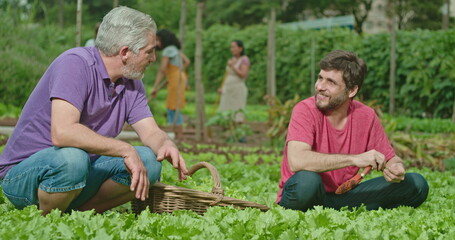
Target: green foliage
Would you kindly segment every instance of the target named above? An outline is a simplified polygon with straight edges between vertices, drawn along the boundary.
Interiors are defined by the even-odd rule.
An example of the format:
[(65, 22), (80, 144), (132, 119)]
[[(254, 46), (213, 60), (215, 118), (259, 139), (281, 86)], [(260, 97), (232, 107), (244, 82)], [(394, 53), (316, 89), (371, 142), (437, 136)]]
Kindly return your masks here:
[(227, 142), (230, 143), (234, 143), (242, 140), (243, 138), (252, 134), (252, 130), (248, 124), (244, 124), (236, 121), (235, 118), (237, 114), (243, 114), (246, 112), (241, 109), (236, 111), (229, 110), (221, 112), (216, 113), (213, 117), (209, 118), (206, 124), (208, 126), (217, 126), (221, 127)]
[[(275, 7), (276, 9), (280, 9), (281, 1), (277, 0), (261, 1), (263, 0), (236, 1), (221, 0), (216, 1), (206, 1), (206, 7), (203, 11), (208, 13), (204, 20), (205, 25), (210, 26), (216, 24), (224, 24), (244, 26), (255, 24), (262, 23), (272, 7)], [(287, 2), (294, 6), (299, 4)], [(299, 2), (305, 2), (300, 0)], [(293, 18), (296, 14), (294, 13)], [(288, 8), (292, 8), (291, 6)]]
[[(442, 11), (442, 7), (445, 1), (433, 1), (425, 2), (417, 0), (401, 0), (409, 5), (408, 16), (411, 15), (407, 21), (406, 25), (406, 29), (419, 29), (417, 28), (425, 29), (429, 29), (436, 30), (441, 28)], [(410, 11), (414, 14), (409, 14)]]
[(394, 148), (396, 154), (402, 158), (412, 162), (412, 165), (421, 167), (424, 166), (442, 170), (451, 168), (445, 163), (445, 159), (453, 157), (455, 150), (455, 127), (451, 120), (431, 119), (415, 119), (403, 117), (392, 118), (388, 115), (385, 115), (380, 119), (388, 136), (389, 140)]
[[(154, 116), (156, 122), (161, 126), (167, 125), (166, 115), (167, 116), (165, 104), (167, 93), (167, 89), (163, 88), (163, 89), (159, 91), (157, 97), (151, 100), (149, 103), (150, 108)], [(252, 122), (263, 122), (267, 121), (268, 117), (268, 106), (264, 105), (252, 104), (248, 104), (245, 109), (246, 117), (247, 121)], [(194, 120), (195, 112), (196, 108), (195, 103), (195, 98), (196, 94), (194, 90), (186, 90), (186, 104), (185, 108), (181, 109), (182, 113), (187, 120), (185, 124), (189, 125), (193, 124)], [(206, 119), (210, 119), (212, 117), (216, 114), (217, 107), (214, 103), (216, 103), (217, 93), (213, 92), (205, 93), (205, 105)], [(2, 115), (2, 106), (0, 103), (0, 118)], [(151, 93), (151, 89), (147, 89), (147, 93)], [(8, 106), (8, 108), (12, 108), (12, 106)]]
[(18, 107), (16, 107), (10, 104), (5, 104), (0, 102), (0, 118), (18, 118), (20, 115), (22, 109)]
[(383, 120), (383, 124), (395, 124), (393, 131), (401, 131), (423, 133), (430, 133), (434, 134), (439, 133), (455, 133), (455, 124), (449, 119), (426, 119), (412, 118), (403, 116), (399, 116), (393, 117), (387, 114), (386, 114), (380, 118)]
[[(311, 50), (313, 40), (315, 44), (315, 64), (326, 54), (335, 49), (344, 49), (354, 51), (368, 63), (368, 73), (359, 96), (363, 100), (375, 100), (387, 110), (389, 98), (389, 38), (387, 34), (366, 35), (362, 37), (346, 29), (299, 31), (277, 28), (276, 33), (276, 63), (277, 97), (284, 102), (296, 94), (305, 98), (311, 95)], [(455, 30), (439, 31), (417, 30), (419, 31), (400, 31), (397, 35), (397, 69), (396, 92), (396, 111), (409, 116), (446, 118), (452, 116), (455, 87), (453, 83), (455, 76), (455, 49), (451, 46), (455, 45)], [(74, 46), (74, 28), (70, 27), (62, 29), (54, 25), (20, 24), (16, 26), (8, 11), (0, 15), (2, 25), (0, 43), (3, 47), (0, 52), (3, 63), (0, 67), (2, 74), (0, 81), (0, 101), (17, 106), (22, 106), (38, 81), (53, 59), (66, 50)], [(266, 63), (267, 25), (254, 25), (239, 29), (235, 27), (223, 25), (214, 25), (203, 31), (203, 79), (206, 93), (214, 93), (220, 85), (225, 71), (226, 63), (230, 56), (229, 45), (232, 40), (239, 39), (245, 41), (246, 53), (252, 63), (246, 83), (249, 89), (249, 103), (262, 103), (266, 90)], [(189, 58), (194, 59), (194, 30), (189, 30), (186, 35), (185, 48)], [(147, 86), (152, 84), (159, 64), (153, 64), (143, 81)], [(93, 24), (84, 28), (84, 40), (92, 37)], [(189, 69), (190, 87), (194, 84), (194, 69), (192, 65)], [(315, 72), (320, 71), (316, 65)], [(138, 1), (139, 5), (146, 2)]]
[[(276, 61), (277, 94), (280, 99), (285, 100), (296, 94), (306, 96), (310, 95), (312, 87), (311, 84), (311, 45), (313, 38), (316, 43), (315, 55), (316, 57), (315, 62), (318, 62), (323, 55), (334, 49), (340, 49), (355, 50), (361, 48), (362, 40), (358, 36), (347, 30), (337, 30), (329, 31), (325, 30), (315, 31), (306, 31), (302, 32), (278, 28), (276, 34)], [(265, 94), (266, 88), (266, 63), (267, 27), (263, 25), (250, 26), (241, 30), (233, 27), (222, 25), (215, 25), (204, 31), (203, 44), (204, 51), (203, 78), (207, 91), (214, 91), (221, 83), (227, 60), (231, 55), (229, 51), (229, 45), (232, 40), (237, 39), (243, 40), (245, 44), (246, 55), (250, 58), (251, 65), (250, 69), (249, 76), (246, 82), (249, 87), (249, 100), (255, 102), (259, 102)], [(187, 52), (191, 59), (194, 55), (194, 34), (189, 34), (186, 44)], [(316, 74), (318, 69), (316, 66)]]
[[(150, 100), (149, 102), (149, 106), (154, 118), (158, 125), (163, 126), (167, 124), (167, 115), (166, 106), (165, 101), (166, 103), (167, 90), (165, 89), (161, 89), (163, 90), (160, 90), (155, 98)], [(146, 93), (151, 93), (151, 89), (147, 91), (146, 89)], [(149, 85), (150, 89), (152, 85)]]
[(451, 109), (455, 95), (455, 84), (452, 83), (455, 78), (455, 50), (453, 46), (455, 42), (454, 36), (455, 30), (447, 31), (436, 31), (420, 30), (415, 32), (399, 32), (397, 39), (397, 86), (401, 86), (397, 90), (397, 106), (402, 106), (401, 111), (411, 116), (420, 116), (441, 117), (446, 118), (450, 117)]
[(279, 142), (276, 144), (281, 144), (285, 142), (285, 138), (287, 134), (288, 127), (291, 117), (292, 111), (295, 105), (301, 100), (299, 96), (295, 95), (293, 99), (290, 99), (283, 103), (277, 98), (269, 96), (265, 96), (269, 108), (268, 112), (269, 114), (269, 118), (268, 122), (270, 127), (267, 131), (267, 135), (271, 140), (273, 142)]
[[(181, 7), (181, 0), (156, 0), (152, 1), (144, 0), (138, 0), (136, 4), (132, 4), (128, 1), (125, 1), (125, 4), (131, 7), (135, 8), (148, 14), (152, 16), (156, 23), (159, 29), (165, 28), (175, 32), (178, 37), (179, 30), (179, 26)], [(196, 13), (196, 1), (190, 0), (186, 0), (186, 28), (194, 28)]]
[(451, 170), (449, 171), (455, 172), (455, 157), (451, 157), (451, 158), (446, 159), (445, 158), (444, 163), (446, 170)]
[(0, 79), (0, 102), (10, 104), (18, 107), (23, 105), (52, 60), (65, 50), (70, 48), (74, 43), (74, 29), (67, 29), (63, 30), (53, 25), (41, 26), (31, 24), (15, 26), (9, 17), (0, 13), (0, 21), (3, 25), (0, 29), (0, 44), (2, 47), (0, 51), (0, 57), (3, 61), (0, 65), (0, 71), (3, 75)]
[[(453, 239), (455, 235), (453, 224), (455, 201), (455, 177), (448, 173), (433, 172), (427, 169), (419, 170), (410, 168), (410, 172), (419, 172), (428, 180), (430, 187), (429, 197), (423, 205), (417, 208), (403, 207), (387, 210), (367, 211), (363, 206), (352, 211), (344, 210), (339, 211), (320, 207), (304, 212), (284, 209), (274, 204), (279, 176), (279, 164), (258, 166), (239, 163), (226, 164), (212, 162), (220, 173), (223, 186), (227, 196), (268, 204), (271, 208), (268, 212), (262, 212), (257, 209), (240, 210), (230, 207), (211, 207), (202, 217), (190, 211), (177, 211), (172, 214), (156, 214), (145, 211), (137, 216), (127, 212), (109, 211), (103, 214), (96, 214), (92, 211), (63, 214), (56, 210), (43, 218), (35, 205), (16, 211), (0, 191), (0, 235), (4, 239), (28, 239), (32, 236), (37, 239), (44, 239), (50, 236), (54, 239), (222, 239), (385, 239)], [(210, 191), (212, 184), (209, 172), (201, 169), (190, 179), (190, 183), (178, 183), (183, 186), (203, 190)], [(163, 163), (163, 181), (170, 184), (177, 183), (177, 171), (169, 164)], [(190, 166), (197, 161), (190, 159), (200, 157), (184, 155)], [(380, 176), (380, 172), (373, 172), (368, 178)]]
[[(57, 239), (148, 239), (152, 238), (195, 239), (366, 239), (453, 239), (455, 235), (453, 223), (455, 204), (455, 178), (451, 172), (435, 172), (428, 169), (408, 169), (408, 172), (418, 172), (426, 178), (430, 186), (428, 198), (419, 208), (401, 207), (394, 209), (368, 211), (363, 207), (350, 211), (343, 209), (339, 211), (328, 208), (317, 207), (306, 212), (286, 210), (276, 205), (275, 201), (280, 175), (280, 158), (274, 157), (258, 167), (257, 160), (266, 156), (259, 153), (251, 153), (251, 160), (243, 162), (237, 154), (232, 155), (231, 162), (226, 162), (226, 156), (217, 153), (182, 153), (189, 167), (200, 161), (207, 161), (213, 164), (220, 174), (222, 184), (226, 196), (264, 204), (272, 208), (267, 212), (262, 212), (257, 209), (238, 210), (231, 207), (211, 207), (202, 217), (190, 211), (177, 211), (172, 214), (155, 214), (145, 211), (137, 216), (130, 213), (128, 204), (102, 214), (96, 214), (92, 211), (82, 212), (75, 211), (61, 215), (61, 211), (53, 211), (44, 218), (34, 205), (21, 210), (16, 210), (0, 190), (0, 235), (2, 239), (29, 239), (31, 235), (38, 240), (50, 237)], [(170, 164), (163, 162), (162, 176), (161, 181), (165, 183), (210, 192), (214, 183), (208, 170), (201, 169), (185, 182), (178, 182), (177, 177), (178, 173)], [(381, 172), (373, 171), (365, 180), (382, 176)], [(199, 149), (215, 149), (209, 145), (197, 145)], [(228, 152), (235, 152), (235, 147), (222, 147)], [(245, 150), (244, 146), (236, 150)], [(251, 152), (258, 151), (252, 147)]]
[[(311, 51), (313, 39), (315, 43), (315, 60), (316, 64), (325, 54), (335, 49), (343, 49), (353, 51), (366, 61), (368, 68), (368, 73), (359, 95), (362, 100), (375, 100), (387, 110), (389, 98), (389, 88), (390, 38), (388, 34), (381, 34), (360, 36), (346, 29), (300, 31), (278, 28), (276, 32), (276, 63), (277, 97), (284, 101), (297, 94), (303, 97), (308, 97), (311, 93)], [(455, 90), (453, 82), (455, 75), (455, 49), (451, 46), (455, 45), (455, 30), (439, 31), (418, 30), (416, 31), (400, 31), (397, 35), (397, 71), (395, 99), (397, 112), (410, 116), (448, 118), (452, 115)], [(246, 83), (249, 88), (249, 102), (261, 102), (266, 90), (266, 59), (267, 27), (263, 25), (250, 26), (243, 29), (222, 25), (215, 25), (204, 31), (203, 42), (203, 79), (207, 92), (216, 91), (221, 82), (227, 60), (230, 56), (229, 49), (229, 43), (235, 39), (244, 40), (246, 53), (251, 62), (250, 72)], [(194, 32), (189, 32), (186, 43), (187, 54), (190, 58), (194, 58)], [(316, 66), (316, 75), (320, 69)]]

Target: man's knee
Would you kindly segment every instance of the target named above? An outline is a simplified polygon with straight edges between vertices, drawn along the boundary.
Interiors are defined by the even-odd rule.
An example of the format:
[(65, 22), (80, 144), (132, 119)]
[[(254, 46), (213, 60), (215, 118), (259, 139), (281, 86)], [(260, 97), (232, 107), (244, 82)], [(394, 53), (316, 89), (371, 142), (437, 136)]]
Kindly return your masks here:
[(296, 182), (295, 188), (299, 190), (300, 191), (296, 191), (297, 195), (295, 196), (300, 200), (308, 200), (309, 198), (313, 198), (320, 194), (321, 194), (321, 187), (323, 187), (322, 179), (318, 173), (309, 171), (299, 171), (294, 174), (294, 175), (296, 179), (295, 184)]
[(420, 174), (416, 173), (407, 173), (405, 176), (405, 180), (403, 181), (407, 186), (412, 194), (411, 198), (413, 199), (415, 207), (417, 207), (423, 203), (426, 199), (428, 195), (429, 190), (429, 186), (427, 182), (424, 177)]
[(149, 180), (151, 184), (155, 183), (158, 179), (160, 177), (162, 164), (160, 163), (162, 162), (157, 161), (155, 153), (148, 147), (142, 146), (138, 146), (137, 145), (136, 150), (141, 158), (147, 170)]
[(283, 207), (293, 209), (305, 211), (313, 206), (322, 204), (324, 200), (325, 192), (321, 177), (318, 173), (309, 171), (298, 171), (290, 178), (289, 178), (284, 187), (283, 192), (283, 197), (280, 203)]
[(58, 148), (56, 151), (55, 161), (53, 163), (53, 171), (58, 174), (64, 174), (68, 181), (78, 183), (85, 180), (89, 171), (90, 165), (90, 160), (87, 152), (77, 148), (67, 147), (63, 148)]

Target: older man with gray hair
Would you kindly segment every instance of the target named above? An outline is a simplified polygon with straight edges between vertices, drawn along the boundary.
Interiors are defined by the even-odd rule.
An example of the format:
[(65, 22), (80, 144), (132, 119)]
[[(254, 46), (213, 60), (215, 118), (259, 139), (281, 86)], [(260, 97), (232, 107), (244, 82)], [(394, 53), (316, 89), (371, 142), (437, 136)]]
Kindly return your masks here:
[[(18, 124), (8, 141), (0, 158), (0, 178), (4, 194), (17, 208), (21, 209), (29, 205), (37, 205), (44, 215), (57, 208), (62, 211), (95, 209), (96, 212), (102, 212), (127, 202), (135, 198), (143, 200), (148, 197), (149, 187), (159, 178), (161, 171), (161, 161), (166, 158), (178, 170), (179, 179), (185, 178), (188, 172), (184, 160), (172, 140), (158, 127), (148, 106), (144, 86), (141, 80), (148, 65), (155, 61), (156, 25), (150, 16), (136, 10), (125, 7), (113, 8), (103, 19), (95, 42), (95, 47), (81, 47), (68, 50), (55, 59), (40, 80), (23, 108)], [(126, 142), (115, 139), (122, 129), (125, 122), (129, 123), (138, 134), (144, 146), (133, 146)]]

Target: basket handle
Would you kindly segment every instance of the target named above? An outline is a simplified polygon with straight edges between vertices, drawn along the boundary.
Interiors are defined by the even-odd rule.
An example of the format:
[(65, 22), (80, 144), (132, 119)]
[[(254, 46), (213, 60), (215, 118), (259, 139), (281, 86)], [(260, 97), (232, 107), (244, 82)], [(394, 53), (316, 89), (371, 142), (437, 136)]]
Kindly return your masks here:
[(220, 176), (216, 168), (211, 164), (207, 162), (199, 162), (191, 167), (189, 170), (189, 174), (187, 175), (191, 176), (198, 170), (202, 168), (207, 168), (210, 172), (212, 176), (214, 184), (213, 188), (212, 189), (212, 193), (218, 195), (222, 196), (224, 195), (224, 191), (221, 184)]

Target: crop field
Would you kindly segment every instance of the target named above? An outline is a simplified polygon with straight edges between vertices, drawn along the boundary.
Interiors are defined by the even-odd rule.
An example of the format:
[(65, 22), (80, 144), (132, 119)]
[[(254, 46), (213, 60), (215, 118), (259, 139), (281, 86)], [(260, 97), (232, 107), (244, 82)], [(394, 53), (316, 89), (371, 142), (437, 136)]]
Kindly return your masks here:
[[(213, 206), (201, 215), (189, 210), (180, 210), (169, 213), (135, 212), (131, 201), (101, 214), (90, 211), (62, 212), (56, 209), (43, 217), (36, 205), (17, 210), (0, 190), (0, 239), (91, 239), (99, 240), (148, 239), (189, 239), (193, 240), (256, 239), (290, 240), (297, 239), (342, 239), (455, 240), (455, 30), (453, 1), (289, 1), (182, 1), (155, 0), (151, 1), (63, 1), (0, 0), (0, 57), (2, 61), (0, 67), (0, 155), (33, 90), (52, 62), (62, 53), (94, 37), (93, 27), (114, 7), (121, 4), (151, 15), (159, 29), (167, 29), (179, 35), (180, 49), (192, 63), (184, 67), (188, 77), (184, 97), (187, 105), (181, 109), (184, 125), (183, 136), (176, 142), (189, 168), (200, 162), (209, 162), (220, 174), (224, 196), (266, 205), (270, 210)], [(275, 203), (278, 187), (283, 149), (292, 112), (297, 102), (319, 93), (317, 81), (321, 59), (335, 49), (353, 51), (367, 64), (367, 73), (358, 88), (356, 99), (373, 109), (379, 118), (389, 141), (397, 156), (403, 159), (408, 172), (417, 172), (425, 177), (430, 187), (428, 199), (418, 208), (405, 207), (367, 211), (365, 206), (338, 210), (317, 206), (305, 212), (285, 209)], [(235, 111), (219, 111), (220, 99), (227, 75), (232, 73), (226, 64), (238, 57), (230, 48), (234, 38), (243, 41), (241, 54), (249, 58), (248, 70), (242, 78), (248, 90), (247, 104), (243, 110), (245, 122), (235, 122)], [(164, 51), (157, 51), (155, 61), (144, 71), (143, 82), (150, 109), (157, 124), (165, 131), (175, 135), (177, 128), (168, 125), (167, 87), (163, 87), (155, 97), (151, 95), (163, 62)], [(165, 160), (159, 181), (166, 184), (210, 193), (214, 184), (210, 171), (203, 169), (179, 183), (177, 171)], [(133, 145), (142, 145), (132, 132), (133, 128), (127, 124), (122, 128), (128, 137), (122, 140)], [(363, 181), (382, 176), (382, 172), (372, 171)], [(157, 36), (157, 49), (168, 45)], [(336, 17), (350, 18), (352, 23), (342, 23)], [(198, 138), (200, 129), (206, 129), (203, 141)], [(110, 63), (103, 58), (106, 69), (111, 69)], [(109, 73), (116, 84), (116, 75)], [(326, 97), (337, 96), (329, 91)]]
[[(183, 154), (189, 167), (200, 161), (207, 161), (216, 167), (220, 174), (225, 196), (256, 202), (269, 206), (270, 210), (266, 212), (251, 208), (240, 210), (230, 207), (212, 207), (202, 216), (190, 211), (177, 211), (172, 214), (158, 214), (145, 211), (138, 215), (133, 214), (129, 203), (102, 214), (96, 214), (92, 211), (64, 213), (54, 211), (43, 218), (35, 206), (28, 207), (22, 210), (16, 210), (2, 194), (0, 198), (0, 239), (220, 239), (455, 239), (455, 178), (452, 172), (439, 172), (426, 169), (409, 168), (407, 172), (418, 172), (425, 176), (431, 186), (428, 200), (418, 208), (400, 207), (392, 210), (382, 209), (375, 211), (368, 211), (363, 207), (351, 211), (344, 209), (339, 211), (320, 207), (304, 212), (284, 209), (274, 203), (278, 186), (281, 156), (279, 152), (263, 148), (229, 147), (216, 149), (210, 145), (197, 145)], [(177, 179), (177, 173), (169, 163), (163, 163), (162, 182), (203, 191), (210, 192), (212, 187), (212, 178), (207, 169), (201, 169), (186, 181), (179, 183)], [(373, 172), (368, 178), (380, 176), (380, 172)]]

